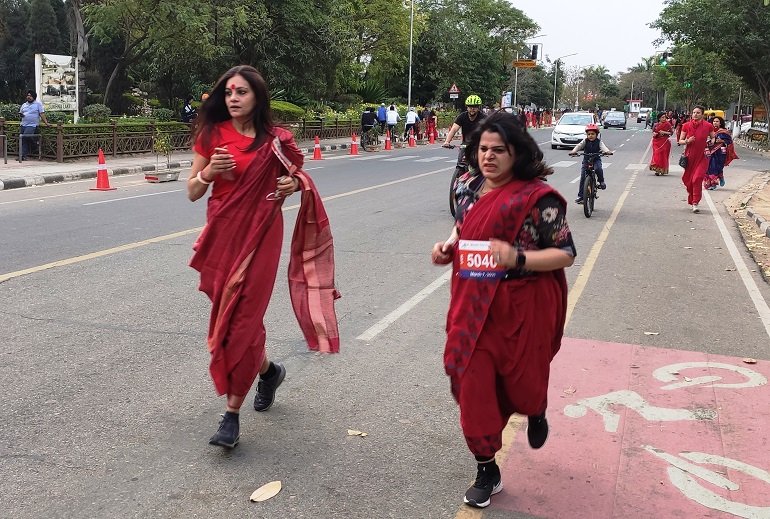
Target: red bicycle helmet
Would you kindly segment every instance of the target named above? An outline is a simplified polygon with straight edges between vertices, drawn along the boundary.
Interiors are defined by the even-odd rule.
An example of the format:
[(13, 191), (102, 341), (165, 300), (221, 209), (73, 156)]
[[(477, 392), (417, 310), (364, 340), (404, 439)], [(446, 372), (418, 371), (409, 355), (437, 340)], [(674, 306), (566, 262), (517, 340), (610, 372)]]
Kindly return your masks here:
[(586, 133), (590, 131), (595, 131), (597, 134), (600, 133), (597, 124), (593, 123), (591, 123), (586, 126), (585, 131)]

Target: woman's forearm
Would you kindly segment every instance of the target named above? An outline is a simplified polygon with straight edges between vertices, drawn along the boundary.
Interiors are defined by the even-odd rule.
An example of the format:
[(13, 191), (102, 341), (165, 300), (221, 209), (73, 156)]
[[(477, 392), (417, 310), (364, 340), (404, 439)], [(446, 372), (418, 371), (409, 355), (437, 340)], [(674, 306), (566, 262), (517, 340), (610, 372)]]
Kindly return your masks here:
[[(574, 263), (574, 257), (570, 255), (562, 249), (553, 248), (538, 250), (529, 250), (523, 251), (526, 258), (523, 268), (526, 270), (536, 272), (546, 272), (568, 267)], [(516, 257), (518, 253), (517, 249), (512, 249), (512, 254), (513, 258), (508, 258), (507, 265), (510, 269), (516, 266)]]

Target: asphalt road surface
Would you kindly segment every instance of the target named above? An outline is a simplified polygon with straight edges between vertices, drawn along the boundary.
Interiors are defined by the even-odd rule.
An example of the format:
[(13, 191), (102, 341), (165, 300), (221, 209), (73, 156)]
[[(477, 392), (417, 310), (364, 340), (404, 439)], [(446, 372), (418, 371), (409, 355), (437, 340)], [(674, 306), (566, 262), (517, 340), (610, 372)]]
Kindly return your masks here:
[[(2, 517), (88, 517), (435, 518), (463, 516), (462, 495), (475, 475), (475, 464), (464, 443), (442, 363), (445, 318), (448, 300), (448, 270), (430, 265), (430, 246), (449, 234), (448, 186), (457, 153), (434, 145), (357, 156), (326, 154), (324, 160), (305, 163), (324, 197), (335, 239), (342, 350), (332, 357), (308, 353), (288, 300), (285, 251), (267, 319), (268, 356), (287, 365), (288, 375), (270, 412), (254, 413), (249, 395), (241, 416), (241, 444), (231, 452), (206, 444), (224, 409), (208, 377), (205, 341), (209, 302), (197, 289), (197, 273), (188, 267), (192, 244), (204, 220), (205, 202), (189, 203), (183, 181), (149, 185), (139, 176), (113, 177), (114, 192), (90, 192), (90, 180), (0, 192), (0, 313), (3, 331), (0, 346), (0, 488)], [(767, 413), (753, 413), (750, 405), (767, 406), (768, 386), (747, 372), (726, 368), (736, 389), (714, 401), (748, 405), (749, 418), (694, 404), (692, 395), (666, 402), (681, 406), (676, 419), (623, 393), (615, 403), (627, 407), (615, 429), (589, 397), (626, 388), (649, 401), (659, 366), (685, 363), (667, 376), (698, 384), (712, 397), (721, 390), (713, 380), (701, 382), (697, 369), (718, 371), (717, 361), (770, 376), (770, 287), (760, 278), (722, 201), (767, 164), (748, 151), (727, 171), (727, 187), (710, 193), (700, 214), (691, 214), (678, 173), (657, 178), (648, 171), (650, 132), (633, 123), (628, 130), (603, 130), (603, 141), (617, 153), (604, 159), (607, 183), (589, 220), (575, 203), (580, 164), (563, 150), (550, 150), (550, 130), (531, 131), (556, 173), (548, 180), (570, 201), (568, 218), (579, 254), (569, 271), (570, 311), (564, 345), (555, 362), (551, 398), (552, 436), (541, 451), (531, 451), (513, 423), (503, 455), (506, 490), (494, 499), (484, 517), (670, 517), (749, 517), (747, 510), (770, 515), (767, 481), (748, 497), (708, 482), (696, 499), (667, 477), (665, 463), (689, 446), (693, 423), (721, 440), (702, 445), (744, 443), (746, 450), (722, 450), (745, 465), (721, 463), (732, 476), (746, 465), (769, 471)], [(275, 479), (283, 481), (282, 493), (264, 503), (249, 503), (252, 491)], [(607, 505), (576, 504), (606, 480)], [(290, 240), (298, 200), (295, 195), (284, 204), (286, 243)], [(738, 504), (729, 513), (709, 499), (708, 491)], [(640, 437), (666, 428), (666, 439)], [(367, 437), (348, 436), (348, 428), (367, 432)], [(555, 488), (563, 500), (546, 497)]]

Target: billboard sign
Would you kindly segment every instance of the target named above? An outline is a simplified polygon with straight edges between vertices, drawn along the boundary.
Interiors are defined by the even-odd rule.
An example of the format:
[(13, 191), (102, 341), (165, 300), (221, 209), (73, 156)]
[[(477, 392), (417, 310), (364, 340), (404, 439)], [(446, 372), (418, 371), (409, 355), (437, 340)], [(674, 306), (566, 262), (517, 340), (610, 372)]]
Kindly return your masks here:
[(78, 103), (78, 70), (76, 57), (48, 54), (35, 54), (36, 88), (39, 94), (39, 99), (42, 103), (46, 111), (69, 111), (74, 112), (77, 119)]

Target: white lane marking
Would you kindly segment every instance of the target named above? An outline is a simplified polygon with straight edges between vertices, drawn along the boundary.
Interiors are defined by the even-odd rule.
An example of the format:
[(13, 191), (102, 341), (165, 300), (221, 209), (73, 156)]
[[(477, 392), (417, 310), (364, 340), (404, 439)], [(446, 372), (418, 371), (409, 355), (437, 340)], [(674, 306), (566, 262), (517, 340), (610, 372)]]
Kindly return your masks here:
[(352, 161), (365, 161), (369, 160), (378, 159), (382, 157), (378, 155), (370, 155), (368, 156), (360, 156), (349, 159)]
[(448, 269), (441, 276), (401, 305), (363, 333), (357, 337), (357, 340), (370, 341), (386, 329), (392, 324), (416, 306), (431, 294), (446, 283), (450, 278), (452, 274), (452, 269)]
[(629, 142), (631, 139), (632, 138), (628, 138), (628, 140), (627, 138), (625, 142)]
[(579, 162), (577, 161), (560, 161), (550, 165), (551, 167), (556, 168), (568, 168), (573, 166)]
[[(43, 200), (70, 196), (91, 193), (91, 190), (85, 191), (78, 191), (70, 193), (66, 193), (55, 195), (41, 196), (9, 201), (0, 202), (0, 205), (5, 205), (35, 201), (43, 201)], [(148, 182), (141, 180), (139, 181), (132, 181), (124, 183), (115, 183), (121, 188), (142, 185)], [(31, 186), (19, 189), (41, 188), (46, 187), (59, 186), (64, 183), (55, 183), (47, 184), (36, 186)], [(74, 184), (80, 182), (93, 182), (94, 179), (80, 179), (82, 180), (70, 181), (66, 181), (67, 184)], [(133, 175), (125, 175), (126, 178)], [(143, 171), (141, 175), (146, 174)]]
[(383, 159), (383, 161), (394, 161), (392, 162), (399, 161), (416, 158), (419, 156), (406, 155), (405, 156), (401, 156), (389, 158), (387, 159)]
[(580, 180), (580, 176), (577, 177), (571, 181), (570, 180), (570, 184), (572, 184), (576, 183)]
[(180, 192), (184, 190), (179, 189), (177, 190), (165, 191), (133, 196), (114, 199), (100, 201), (82, 204), (83, 206), (87, 206), (103, 204), (126, 200), (139, 198), (152, 196)]
[(538, 145), (543, 145), (551, 143), (551, 140), (547, 140), (549, 141), (545, 141), (541, 143), (538, 143)]
[(744, 284), (764, 326), (766, 332), (770, 337), (770, 308), (764, 299), (737, 248), (708, 192), (704, 190), (703, 195), (707, 203), (719, 230)]
[[(103, 250), (79, 256), (69, 258), (21, 270), (0, 275), (0, 283), (8, 280), (54, 268), (82, 262), (141, 247), (149, 244), (161, 242), (199, 232), (203, 227), (197, 227), (191, 229), (156, 237)], [(322, 198), (324, 202), (335, 199), (342, 198), (385, 187), (422, 178), (427, 176), (448, 172), (453, 168), (442, 168), (436, 170), (376, 185)], [(300, 208), (299, 204), (281, 208), (284, 212)]]
[(637, 164), (628, 164), (625, 169), (628, 170), (635, 170), (633, 171), (646, 169), (648, 166), (648, 164), (635, 163)]
[(611, 166), (614, 163), (608, 162), (610, 163), (604, 163), (602, 164), (603, 168), (604, 169), (605, 169)]
[(624, 146), (624, 143), (623, 143), (619, 145), (618, 148), (620, 148)]
[(414, 162), (432, 162), (444, 159), (446, 158), (443, 156), (435, 156), (433, 157), (429, 157), (415, 160)]
[(304, 168), (303, 167), (304, 171), (308, 171), (322, 169), (325, 167), (321, 166), (317, 166), (319, 167)]
[(453, 164), (457, 162), (457, 160), (446, 160), (445, 162), (449, 163), (453, 163)]

